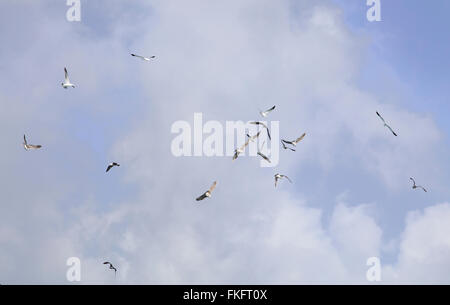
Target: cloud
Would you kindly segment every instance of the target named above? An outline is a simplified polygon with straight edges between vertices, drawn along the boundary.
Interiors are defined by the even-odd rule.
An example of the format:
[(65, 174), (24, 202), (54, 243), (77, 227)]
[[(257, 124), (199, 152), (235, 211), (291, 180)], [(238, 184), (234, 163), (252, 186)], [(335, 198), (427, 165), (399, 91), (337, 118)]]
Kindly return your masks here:
[[(384, 194), (394, 194), (402, 199), (398, 205), (406, 206), (410, 199), (403, 193), (412, 165), (423, 180), (438, 188), (441, 171), (433, 165), (445, 159), (437, 152), (442, 135), (432, 118), (408, 111), (397, 104), (382, 103), (376, 94), (365, 92), (355, 83), (364, 67), (363, 59), (369, 47), (367, 38), (348, 29), (338, 8), (328, 2), (290, 1), (195, 1), (189, 3), (157, 1), (127, 8), (116, 1), (105, 7), (91, 6), (79, 25), (64, 21), (65, 8), (42, 5), (27, 9), (41, 16), (51, 7), (51, 18), (42, 24), (20, 17), (24, 24), (13, 38), (12, 46), (19, 46), (29, 38), (29, 48), (20, 50), (4, 68), (10, 76), (0, 93), (2, 135), (8, 145), (2, 153), (0, 180), (8, 191), (0, 196), (0, 247), (7, 250), (0, 255), (0, 281), (10, 283), (65, 283), (66, 258), (77, 255), (82, 261), (82, 283), (366, 283), (366, 258), (385, 254), (385, 249), (399, 249), (398, 261), (383, 269), (384, 278), (397, 282), (409, 281), (409, 277), (425, 281), (446, 282), (447, 278), (436, 271), (447, 261), (438, 252), (445, 251), (447, 242), (437, 231), (442, 228), (443, 206), (428, 207), (423, 216), (409, 217), (399, 242), (380, 220), (386, 213), (400, 215), (409, 207), (392, 209)], [(280, 121), (281, 134), (289, 138), (308, 133), (297, 152), (282, 151), (277, 169), (259, 168), (259, 162), (250, 158), (240, 158), (233, 164), (229, 158), (174, 157), (170, 151), (172, 123), (179, 120), (192, 122), (194, 112), (202, 112), (204, 121), (253, 120), (260, 109), (274, 104), (278, 106), (269, 118)], [(34, 155), (23, 152), (19, 142), (24, 130), (45, 147)], [(77, 86), (76, 90), (64, 91), (59, 86), (64, 65), (69, 65), (70, 78)], [(219, 182), (212, 198), (200, 203), (194, 201), (215, 179)], [(396, 139), (382, 126), (374, 111), (380, 111), (400, 134)], [(276, 170), (294, 179), (294, 184), (282, 183), (275, 189), (272, 182)], [(156, 60), (148, 63), (134, 60), (129, 51), (156, 56)], [(426, 267), (410, 270), (411, 263), (426, 264), (429, 256), (434, 273), (428, 275)], [(123, 166), (105, 176), (104, 170), (111, 158)], [(116, 279), (102, 263), (111, 260), (119, 270)], [(414, 241), (434, 242), (426, 252)], [(431, 223), (426, 234), (418, 229), (426, 221)], [(97, 22), (88, 17), (94, 12), (103, 17)], [(38, 28), (39, 36), (28, 30), (31, 24)], [(29, 90), (23, 91), (21, 82), (30, 83)], [(354, 172), (342, 174), (342, 167), (351, 168)], [(15, 53), (9, 47), (2, 55)]]

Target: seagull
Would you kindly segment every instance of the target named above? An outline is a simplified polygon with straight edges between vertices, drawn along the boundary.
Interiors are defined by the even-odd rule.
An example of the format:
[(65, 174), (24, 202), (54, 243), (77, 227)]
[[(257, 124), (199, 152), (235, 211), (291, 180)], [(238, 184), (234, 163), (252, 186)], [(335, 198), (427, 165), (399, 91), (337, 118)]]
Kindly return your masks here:
[(261, 152), (261, 149), (264, 144), (265, 144), (265, 140), (261, 146), (261, 148), (259, 148), (257, 154), (263, 158), (265, 160), (270, 163), (271, 163), (270, 159), (265, 155)]
[(253, 141), (259, 134), (258, 132), (258, 134), (254, 136), (249, 138), (248, 141), (243, 144), (240, 148), (236, 149), (235, 150), (233, 157), (233, 161), (237, 159), (240, 153), (243, 153), (245, 149), (245, 147), (249, 145), (250, 141)]
[(200, 201), (208, 197), (208, 198), (211, 197), (211, 193), (215, 188), (217, 184), (217, 183), (218, 182), (214, 181), (211, 187), (207, 191), (197, 198), (196, 197), (196, 201)]
[(282, 140), (281, 143), (284, 149), (287, 150), (285, 149), (290, 149), (292, 151), (296, 151), (296, 150), (290, 147), (286, 146), (284, 142)]
[(117, 269), (109, 262), (105, 262), (102, 264), (109, 264), (109, 266), (110, 264), (109, 269), (111, 269), (115, 271), (115, 275), (116, 275)]
[(427, 190), (423, 187), (419, 185), (416, 185), (416, 184), (415, 180), (411, 177), (410, 179), (413, 183), (412, 189), (420, 188), (425, 192), (427, 192)]
[(281, 141), (284, 143), (294, 145), (292, 146), (296, 146), (306, 135), (306, 133), (303, 133), (300, 137), (295, 140), (291, 141), (287, 141), (282, 139)]
[(262, 115), (260, 116), (267, 117), (269, 113), (275, 109), (275, 104), (272, 108), (268, 109), (266, 111), (262, 111), (258, 112)]
[(69, 76), (68, 78), (68, 73), (66, 67), (64, 67), (65, 77), (65, 79), (63, 83), (61, 84), (64, 89), (68, 89), (66, 88), (71, 87), (75, 88), (75, 85), (70, 83)]
[(258, 125), (262, 125), (267, 131), (268, 137), (270, 141), (271, 139), (270, 133), (268, 127), (262, 122), (256, 121), (254, 122), (250, 122), (250, 124)]
[(392, 132), (394, 136), (398, 136), (397, 135), (388, 124), (387, 125), (383, 117), (377, 112), (376, 113), (378, 116), (383, 122), (385, 127), (386, 127)]
[(115, 162), (113, 162), (109, 164), (106, 170), (107, 173), (112, 167), (116, 166), (120, 166), (121, 165)]
[(130, 55), (141, 59), (145, 61), (150, 61), (150, 59), (152, 59), (156, 57), (157, 56), (153, 56), (155, 55), (148, 57), (150, 58), (134, 54), (132, 54)]
[(278, 180), (282, 178), (286, 178), (291, 184), (292, 182), (287, 176), (280, 174), (278, 174), (278, 173), (274, 175), (275, 179), (275, 188), (277, 185)]
[(42, 147), (41, 145), (36, 145), (28, 144), (26, 138), (25, 133), (24, 135), (24, 141), (23, 145), (25, 149), (25, 150), (38, 149)]

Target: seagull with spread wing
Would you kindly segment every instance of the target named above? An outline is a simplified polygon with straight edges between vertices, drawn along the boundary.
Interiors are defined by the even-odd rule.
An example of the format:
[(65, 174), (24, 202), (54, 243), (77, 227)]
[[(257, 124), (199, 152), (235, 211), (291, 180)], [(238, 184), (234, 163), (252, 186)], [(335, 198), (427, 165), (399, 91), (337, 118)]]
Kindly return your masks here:
[(381, 119), (385, 127), (386, 127), (391, 131), (394, 136), (398, 136), (397, 135), (393, 130), (385, 121), (383, 117), (377, 112), (376, 111), (377, 116)]
[(63, 83), (61, 83), (62, 87), (65, 89), (69, 88), (70, 87), (75, 88), (75, 85), (71, 83), (69, 79), (68, 74), (66, 67), (64, 67), (65, 77), (65, 79)]
[(150, 56), (151, 57), (146, 57), (134, 54), (131, 54), (131, 56), (139, 58), (142, 60), (147, 61), (149, 61), (157, 56), (154, 55)]
[(425, 192), (427, 192), (427, 190), (423, 187), (419, 185), (418, 184), (417, 186), (415, 181), (411, 176), (410, 179), (413, 183), (412, 189), (415, 189), (420, 188)]
[(255, 125), (259, 125), (263, 126), (266, 129), (269, 140), (271, 140), (271, 138), (270, 133), (268, 128), (264, 123), (259, 121), (254, 121), (256, 122), (251, 122), (249, 123)]
[(116, 275), (117, 269), (111, 264), (113, 263), (107, 262), (102, 263), (105, 264), (109, 264), (109, 269), (111, 269), (115, 271), (115, 275)]
[(115, 162), (113, 162), (109, 164), (106, 170), (107, 173), (111, 168), (115, 166), (119, 167), (121, 165)]
[(292, 141), (283, 140), (283, 138), (281, 141), (286, 144), (289, 144), (295, 146), (306, 136), (306, 133), (303, 133), (300, 137)]
[(269, 113), (275, 109), (275, 104), (274, 106), (269, 109), (268, 109), (265, 111), (261, 111), (259, 112), (261, 116), (266, 117), (267, 117)]
[(196, 197), (196, 201), (200, 201), (208, 197), (208, 198), (212, 196), (211, 195), (212, 192), (215, 188), (217, 184), (217, 183), (215, 180), (211, 187), (207, 191), (197, 198)]
[(25, 133), (24, 136), (24, 141), (23, 145), (26, 151), (27, 150), (34, 150), (38, 149), (42, 147), (43, 146), (39, 145), (28, 144), (26, 138)]
[(292, 182), (289, 177), (288, 177), (285, 175), (283, 175), (278, 173), (274, 175), (275, 181), (275, 188), (277, 185), (277, 183), (279, 179), (286, 178), (291, 184)]

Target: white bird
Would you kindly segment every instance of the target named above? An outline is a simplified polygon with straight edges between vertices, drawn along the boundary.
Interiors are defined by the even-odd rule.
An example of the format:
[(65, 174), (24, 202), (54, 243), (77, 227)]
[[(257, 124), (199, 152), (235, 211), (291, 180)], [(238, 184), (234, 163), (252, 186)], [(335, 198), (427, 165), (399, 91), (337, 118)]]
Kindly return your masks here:
[(25, 134), (24, 135), (24, 141), (23, 145), (25, 149), (26, 150), (30, 150), (34, 149), (32, 150), (38, 149), (42, 147), (41, 145), (37, 145), (29, 144), (27, 142)]
[(278, 173), (274, 175), (275, 179), (275, 188), (277, 185), (277, 183), (279, 179), (286, 178), (291, 184), (292, 182), (287, 176), (280, 174), (279, 175)]
[(113, 162), (109, 164), (106, 170), (107, 173), (112, 167), (116, 166), (120, 166), (121, 165), (115, 162)]
[(262, 126), (266, 129), (269, 140), (271, 140), (271, 138), (270, 133), (268, 128), (263, 122), (255, 121), (256, 122), (250, 122), (250, 124), (256, 125), (260, 125)]
[(259, 148), (257, 154), (263, 158), (265, 160), (270, 163), (271, 163), (271, 160), (265, 155), (261, 152), (262, 145), (263, 147), (265, 143), (265, 141), (264, 141), (261, 146), (261, 148)]
[(208, 198), (212, 196), (211, 195), (212, 192), (215, 188), (217, 184), (217, 183), (215, 180), (211, 187), (207, 191), (197, 198), (196, 197), (196, 201), (200, 201), (208, 197)]
[(291, 141), (283, 140), (283, 139), (281, 140), (283, 143), (290, 144), (294, 146), (296, 146), (306, 135), (306, 133), (303, 133), (300, 137), (295, 140)]
[(130, 55), (141, 59), (145, 61), (149, 61), (154, 58), (157, 56), (152, 55), (154, 56), (146, 57), (134, 54), (132, 54)]
[(415, 180), (411, 177), (410, 179), (413, 183), (412, 189), (415, 189), (420, 188), (425, 192), (427, 192), (427, 190), (423, 187), (419, 185), (416, 185), (416, 184)]
[(268, 109), (265, 111), (261, 111), (259, 112), (261, 116), (266, 117), (267, 117), (269, 113), (275, 109), (275, 104), (272, 108)]
[(381, 119), (384, 124), (384, 126), (388, 128), (393, 134), (394, 136), (398, 136), (397, 135), (393, 130), (385, 121), (383, 117), (377, 112), (376, 113), (380, 119)]
[[(239, 155), (239, 154), (244, 152), (246, 146), (248, 146), (252, 138), (249, 138), (242, 146), (237, 149), (235, 149), (233, 157), (233, 161), (237, 159)], [(254, 135), (253, 137), (255, 137)]]
[(61, 84), (64, 89), (67, 89), (69, 87), (75, 88), (75, 85), (71, 83), (70, 82), (68, 75), (68, 73), (66, 67), (64, 67), (65, 77), (65, 79), (63, 83)]

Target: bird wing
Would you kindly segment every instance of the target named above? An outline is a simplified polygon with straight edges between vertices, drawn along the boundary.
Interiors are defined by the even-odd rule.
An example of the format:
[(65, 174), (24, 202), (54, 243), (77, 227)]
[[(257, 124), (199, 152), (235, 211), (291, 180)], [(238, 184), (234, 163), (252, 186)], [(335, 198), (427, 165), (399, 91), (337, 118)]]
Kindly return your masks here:
[(384, 124), (385, 122), (385, 121), (383, 117), (377, 112), (376, 113), (378, 116), (383, 122)]
[(306, 135), (306, 133), (303, 133), (303, 134), (293, 142), (297, 143), (300, 142)]
[(25, 134), (24, 135), (24, 144), (27, 145), (27, 142)]
[(108, 165), (107, 170), (106, 168), (106, 172), (107, 172), (114, 166), (112, 165)]
[(427, 191), (424, 187), (419, 185), (419, 186), (416, 187), (421, 188), (424, 192), (428, 192)]
[(287, 176), (285, 175), (281, 175), (282, 177), (287, 179), (288, 181), (292, 183), (291, 179)]
[(415, 187), (416, 183), (415, 180), (411, 177), (410, 176), (410, 179), (413, 183)]
[(271, 163), (270, 159), (266, 156), (260, 152), (257, 152), (258, 156), (259, 155), (265, 160), (270, 163)]
[(217, 183), (215, 180), (210, 188), (209, 189), (210, 194), (215, 188), (217, 184)]
[(196, 197), (196, 201), (200, 201), (206, 198), (207, 196), (206, 197), (206, 192), (204, 193), (200, 196), (197, 198)]
[(67, 82), (71, 82), (69, 80), (68, 73), (66, 67), (64, 68), (65, 76), (65, 81)]
[(392, 129), (389, 125), (386, 124), (386, 127), (392, 132), (394, 136), (398, 136), (397, 135)]
[(42, 147), (41, 145), (36, 145), (28, 144), (27, 146), (31, 148), (38, 149)]
[(102, 264), (108, 264), (112, 266), (113, 265), (109, 262), (105, 262)]
[(276, 106), (274, 104), (274, 106), (264, 112), (270, 112), (274, 110)]
[(277, 185), (278, 179), (275, 175), (275, 188)]

